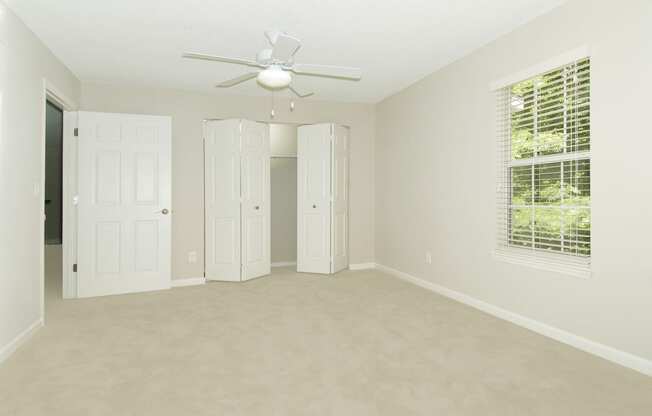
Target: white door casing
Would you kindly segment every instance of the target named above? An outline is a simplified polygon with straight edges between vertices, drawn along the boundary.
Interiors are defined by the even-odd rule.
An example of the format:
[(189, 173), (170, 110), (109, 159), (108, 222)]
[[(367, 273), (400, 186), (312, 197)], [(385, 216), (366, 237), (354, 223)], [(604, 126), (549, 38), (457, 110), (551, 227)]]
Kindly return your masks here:
[(298, 159), (297, 184), (297, 214), (298, 218), (297, 231), (297, 272), (304, 272), (329, 274), (331, 270), (331, 224), (331, 210), (330, 206), (331, 192), (331, 124), (302, 125), (298, 129), (298, 140), (297, 155)]
[(205, 277), (209, 280), (234, 281), (240, 281), (241, 267), (241, 216), (240, 212), (241, 196), (241, 143), (240, 120), (221, 120), (205, 122), (205, 260)]
[(78, 227), (78, 213), (76, 204), (78, 192), (78, 137), (74, 135), (78, 125), (78, 111), (64, 111), (63, 152), (62, 192), (63, 196), (62, 201), (63, 214), (62, 219), (62, 275), (63, 279), (62, 290), (62, 297), (65, 299), (78, 298), (78, 292), (77, 274), (73, 269), (73, 264), (77, 263)]
[(270, 169), (270, 148), (269, 125), (242, 119), (241, 124), (241, 141), (242, 145), (241, 166), (241, 189), (242, 203), (241, 208), (242, 228), (242, 271), (241, 280), (247, 280), (269, 274), (271, 270), (271, 252), (270, 248), (271, 240)]
[(331, 254), (332, 258), (331, 267), (331, 273), (335, 273), (348, 268), (348, 207), (349, 203), (348, 198), (349, 152), (348, 148), (349, 142), (349, 128), (337, 125), (333, 125), (333, 131), (331, 156), (332, 154), (331, 171), (331, 192), (332, 196), (331, 211)]
[(85, 297), (163, 289), (171, 287), (171, 121), (170, 117), (84, 112), (79, 112), (78, 183), (78, 297)]

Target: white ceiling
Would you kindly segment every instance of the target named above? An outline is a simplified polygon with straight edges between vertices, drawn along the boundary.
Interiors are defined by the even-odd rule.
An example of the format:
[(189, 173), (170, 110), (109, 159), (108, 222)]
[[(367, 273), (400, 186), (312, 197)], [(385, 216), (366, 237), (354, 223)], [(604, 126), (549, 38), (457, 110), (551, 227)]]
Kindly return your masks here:
[[(214, 83), (246, 73), (250, 68), (237, 65), (180, 59), (183, 50), (230, 56), (252, 57), (267, 45), (263, 32), (270, 29), (283, 30), (300, 38), (304, 45), (296, 56), (297, 62), (361, 67), (364, 78), (358, 82), (299, 76), (294, 84), (303, 91), (315, 91), (315, 99), (357, 102), (377, 102), (541, 14), (561, 4), (563, 0), (225, 0), (7, 0), (8, 4), (62, 61), (83, 81), (176, 88), (204, 92), (214, 91)], [(270, 95), (253, 80), (227, 90), (231, 93), (251, 95)]]

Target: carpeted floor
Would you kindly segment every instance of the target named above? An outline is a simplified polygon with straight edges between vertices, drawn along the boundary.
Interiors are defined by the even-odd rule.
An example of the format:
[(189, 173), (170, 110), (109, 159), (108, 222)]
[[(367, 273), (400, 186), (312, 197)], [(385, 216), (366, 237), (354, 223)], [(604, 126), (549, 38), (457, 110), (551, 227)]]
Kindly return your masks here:
[(652, 379), (556, 342), (373, 270), (341, 273), (334, 277), (297, 274), (288, 269), (276, 269), (273, 275), (245, 283), (215, 283), (151, 293), (67, 301), (61, 301), (57, 248), (48, 248), (46, 326), (0, 367), (0, 415), (112, 415), (265, 415), (498, 415), (575, 415), (652, 415)]

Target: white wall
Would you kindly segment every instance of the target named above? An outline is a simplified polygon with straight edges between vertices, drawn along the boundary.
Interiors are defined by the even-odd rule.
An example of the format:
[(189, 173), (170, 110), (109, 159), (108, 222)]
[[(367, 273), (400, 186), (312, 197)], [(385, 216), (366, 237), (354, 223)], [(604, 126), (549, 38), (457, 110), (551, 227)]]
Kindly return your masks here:
[[(175, 279), (203, 276), (204, 233), (203, 214), (203, 161), (202, 120), (210, 118), (244, 118), (269, 122), (270, 100), (266, 98), (219, 94), (206, 95), (175, 90), (140, 88), (83, 83), (82, 89), (81, 108), (88, 111), (115, 112), (168, 115), (172, 116), (172, 161), (173, 191), (172, 272)], [(290, 112), (288, 100), (276, 99), (276, 123), (313, 123), (330, 121), (351, 126), (351, 197), (350, 220), (351, 224), (350, 253), (352, 263), (372, 262), (374, 257), (373, 164), (374, 119), (375, 107), (371, 105), (297, 100), (295, 112)], [(190, 250), (198, 253), (198, 262), (190, 265), (187, 260)]]
[(3, 197), (0, 206), (0, 359), (12, 342), (22, 333), (41, 318), (41, 274), (39, 260), (43, 248), (39, 246), (42, 239), (42, 219), (40, 215), (44, 199), (41, 188), (34, 190), (35, 186), (41, 187), (42, 167), (43, 126), (45, 106), (43, 92), (43, 79), (46, 78), (71, 100), (78, 100), (80, 85), (75, 77), (4, 4), (0, 1), (0, 191)]
[[(424, 79), (376, 106), (376, 258), (377, 262), (597, 342), (652, 360), (652, 207), (652, 172), (649, 155), (652, 151), (652, 142), (649, 126), (652, 79), (652, 2), (648, 0), (629, 0), (618, 2), (574, 0)], [(488, 90), (491, 82), (586, 44), (592, 50), (592, 278), (586, 280), (499, 262), (492, 258), (495, 234), (495, 158), (494, 95)], [(425, 265), (425, 251), (433, 252), (433, 265)]]

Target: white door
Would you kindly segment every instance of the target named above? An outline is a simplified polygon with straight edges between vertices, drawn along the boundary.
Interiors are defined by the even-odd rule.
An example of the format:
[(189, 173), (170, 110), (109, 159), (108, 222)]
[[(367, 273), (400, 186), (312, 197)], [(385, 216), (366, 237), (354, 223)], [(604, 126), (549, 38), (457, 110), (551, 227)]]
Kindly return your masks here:
[(331, 273), (335, 273), (344, 269), (348, 268), (348, 172), (349, 166), (348, 147), (349, 131), (346, 127), (335, 125), (333, 129), (332, 148), (331, 179), (332, 193), (331, 216), (331, 250), (332, 256)]
[(246, 120), (241, 120), (241, 137), (242, 148), (241, 163), (241, 189), (242, 203), (241, 207), (242, 229), (242, 274), (241, 278), (243, 281), (270, 274), (271, 268), (270, 242), (271, 238), (270, 221), (271, 206), (270, 201), (270, 150), (269, 125)]
[(240, 238), (241, 222), (240, 207), (241, 199), (240, 195), (241, 181), (240, 120), (223, 120), (219, 121), (210, 121), (205, 124), (205, 277), (210, 280), (235, 281), (240, 281), (241, 257), (241, 245)]
[(171, 271), (171, 121), (169, 117), (79, 112), (78, 181), (78, 296), (85, 297), (163, 289), (170, 287)]
[(297, 214), (298, 218), (297, 231), (297, 271), (304, 272), (329, 274), (331, 270), (331, 228), (330, 221), (331, 209), (330, 205), (331, 189), (331, 124), (304, 125), (298, 128), (298, 143), (297, 154), (298, 160), (297, 183)]

